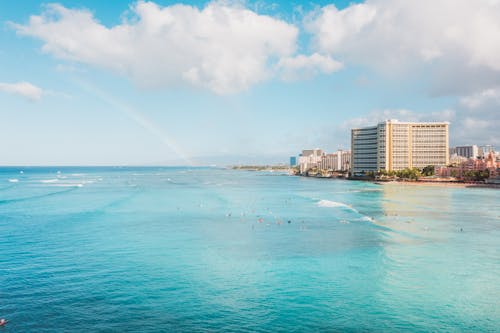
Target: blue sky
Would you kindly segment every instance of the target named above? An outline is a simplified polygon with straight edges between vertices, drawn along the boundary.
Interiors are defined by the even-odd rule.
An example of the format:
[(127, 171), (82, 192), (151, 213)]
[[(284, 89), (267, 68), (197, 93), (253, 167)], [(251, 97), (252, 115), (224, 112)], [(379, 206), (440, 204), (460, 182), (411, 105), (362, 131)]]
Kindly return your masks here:
[(334, 1), (299, 2), (279, 1), (181, 1), (130, 2), (126, 1), (61, 1), (52, 4), (25, 0), (22, 4), (0, 3), (0, 165), (94, 165), (221, 164), (243, 162), (286, 162), (286, 156), (297, 154), (302, 148), (321, 147), (330, 151), (349, 147), (351, 127), (367, 125), (387, 118), (404, 120), (451, 121), (450, 144), (492, 144), (500, 147), (500, 120), (500, 5), (490, 1), (465, 1), (401, 2), (394, 0), (368, 0), (364, 2)]

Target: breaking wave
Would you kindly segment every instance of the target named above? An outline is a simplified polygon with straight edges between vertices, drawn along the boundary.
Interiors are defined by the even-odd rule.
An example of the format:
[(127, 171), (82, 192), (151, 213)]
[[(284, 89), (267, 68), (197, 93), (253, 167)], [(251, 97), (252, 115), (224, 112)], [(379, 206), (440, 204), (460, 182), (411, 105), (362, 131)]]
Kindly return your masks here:
[(327, 200), (321, 200), (316, 204), (320, 207), (336, 208), (339, 207), (348, 209), (353, 211), (358, 212), (358, 211), (351, 206), (347, 204), (344, 203)]
[(363, 214), (356, 209), (349, 205), (344, 203), (327, 200), (319, 200), (321, 201), (317, 202), (317, 206), (321, 207), (332, 208), (341, 208), (349, 210), (355, 213), (360, 216), (359, 220), (364, 221), (371, 222), (375, 222), (374, 218)]

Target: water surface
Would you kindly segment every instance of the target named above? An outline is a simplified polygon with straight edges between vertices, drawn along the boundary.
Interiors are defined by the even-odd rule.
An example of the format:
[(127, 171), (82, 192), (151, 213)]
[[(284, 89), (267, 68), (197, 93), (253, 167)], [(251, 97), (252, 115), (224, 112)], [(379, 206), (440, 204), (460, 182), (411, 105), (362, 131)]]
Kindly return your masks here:
[(301, 178), (276, 173), (222, 170), (210, 168), (0, 168), (0, 316), (11, 320), (0, 332), (73, 332), (244, 331), (419, 332), (500, 331), (500, 196), (498, 190), (396, 185), (379, 185), (363, 182)]

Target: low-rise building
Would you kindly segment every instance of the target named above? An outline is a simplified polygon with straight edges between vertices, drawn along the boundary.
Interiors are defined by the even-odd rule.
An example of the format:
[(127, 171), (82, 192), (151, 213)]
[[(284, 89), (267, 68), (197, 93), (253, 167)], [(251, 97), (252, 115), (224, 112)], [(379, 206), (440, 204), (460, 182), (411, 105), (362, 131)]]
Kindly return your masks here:
[(500, 161), (497, 160), (495, 153), (492, 150), (488, 155), (483, 158), (471, 158), (464, 161), (456, 165), (450, 166), (444, 166), (436, 168), (436, 175), (440, 177), (451, 177), (459, 179), (463, 179), (468, 171), (487, 171), (490, 179), (495, 179), (499, 177)]

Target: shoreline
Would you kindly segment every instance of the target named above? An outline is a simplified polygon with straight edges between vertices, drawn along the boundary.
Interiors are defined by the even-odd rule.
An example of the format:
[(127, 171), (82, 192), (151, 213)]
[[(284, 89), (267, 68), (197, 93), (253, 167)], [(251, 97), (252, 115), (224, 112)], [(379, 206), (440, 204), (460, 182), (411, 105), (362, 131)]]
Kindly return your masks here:
[(287, 169), (279, 167), (276, 168), (265, 166), (259, 168), (250, 166), (245, 166), (243, 167), (232, 167), (233, 170), (253, 171), (262, 172), (288, 172), (288, 175), (308, 178), (323, 179), (329, 179), (331, 180), (340, 179), (352, 181), (360, 181), (380, 185), (400, 185), (423, 186), (441, 186), (448, 187), (471, 188), (485, 188), (500, 189), (500, 184), (494, 183), (484, 183), (453, 181), (441, 180), (443, 181), (429, 180), (415, 180), (411, 181), (399, 180), (379, 180), (359, 179), (340, 177), (330, 177), (310, 176), (290, 173), (290, 168)]
[(412, 181), (398, 180), (375, 180), (361, 179), (329, 177), (313, 177), (299, 174), (295, 176), (310, 178), (327, 179), (342, 179), (351, 181), (355, 181), (368, 182), (373, 184), (382, 185), (400, 185), (423, 186), (440, 186), (449, 187), (472, 188), (487, 188), (500, 189), (500, 184), (492, 183), (479, 183), (471, 182), (449, 181), (443, 181), (421, 180)]
[(370, 181), (370, 182), (381, 185), (400, 185), (423, 186), (432, 186), (436, 187), (441, 186), (448, 187), (471, 188), (487, 188), (500, 189), (500, 184), (476, 183), (454, 182), (418, 181)]

